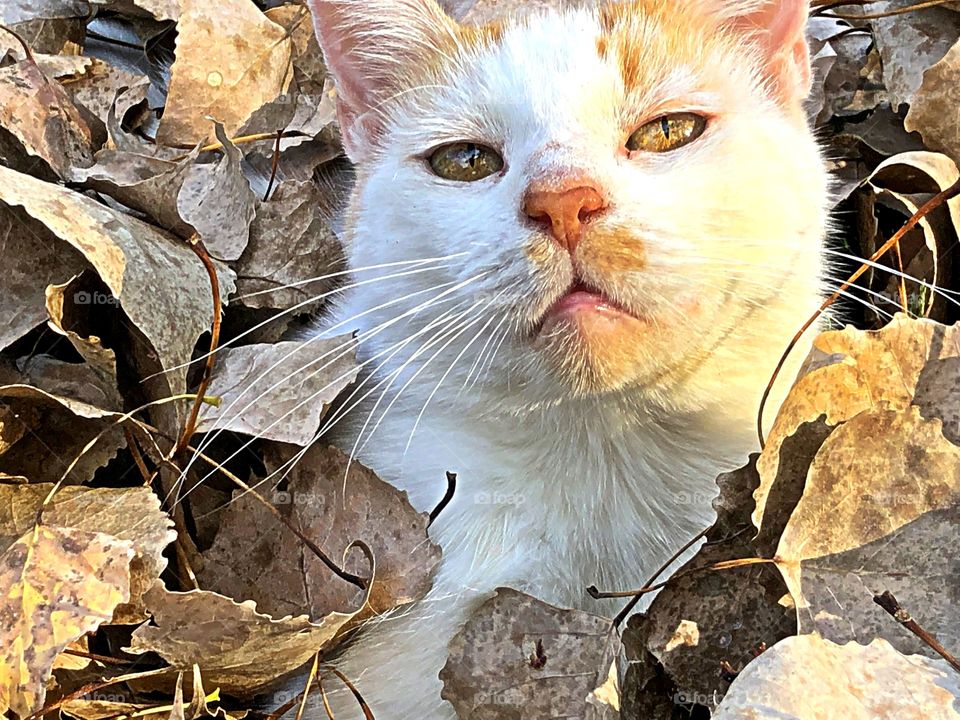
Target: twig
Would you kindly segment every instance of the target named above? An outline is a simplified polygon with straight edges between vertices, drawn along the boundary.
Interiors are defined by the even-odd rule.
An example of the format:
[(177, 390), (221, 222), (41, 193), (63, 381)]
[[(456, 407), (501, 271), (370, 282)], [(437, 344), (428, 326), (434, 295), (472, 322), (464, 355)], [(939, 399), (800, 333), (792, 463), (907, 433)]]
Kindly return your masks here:
[(0, 24), (0, 29), (6, 32), (15, 38), (22, 47), (29, 62), (38, 68), (35, 58), (29, 45), (25, 39), (19, 34), (6, 25)]
[(144, 480), (144, 484), (148, 486), (152, 483), (152, 476), (146, 465), (135, 438), (133, 434), (128, 427), (124, 427), (124, 433), (128, 448), (139, 471)]
[[(880, 19), (899, 15), (933, 7), (944, 4), (951, 0), (924, 0), (926, 1), (909, 6), (876, 13), (866, 13), (861, 15), (834, 13), (829, 14), (821, 13), (821, 17), (846, 20), (863, 20)], [(846, 4), (859, 4), (857, 3), (843, 3)]]
[(946, 660), (956, 671), (960, 674), (960, 662), (948, 651), (943, 647), (936, 637), (921, 627), (901, 605), (890, 591), (886, 591), (873, 597), (873, 601), (894, 618), (898, 622)]
[(445, 493), (443, 497), (430, 513), (427, 527), (429, 528), (442, 511), (446, 508), (454, 496), (456, 490), (457, 480), (457, 474), (446, 470), (446, 477), (447, 485)]
[(126, 665), (131, 664), (130, 661), (120, 659), (68, 648), (65, 648), (62, 653), (70, 655), (98, 661), (106, 664), (119, 665)]
[(864, 263), (826, 300), (819, 307), (792, 338), (777, 364), (761, 398), (757, 418), (757, 431), (761, 448), (766, 444), (763, 434), (763, 412), (774, 384), (788, 358), (804, 333), (813, 325), (823, 312), (835, 302), (871, 265), (899, 242), (905, 234), (915, 227), (925, 216), (944, 203), (960, 194), (960, 178), (954, 184), (938, 193), (920, 207), (914, 215)]
[[(653, 585), (660, 576), (685, 552), (697, 542), (706, 535), (710, 528), (708, 527), (701, 531), (682, 546), (653, 573), (644, 584), (644, 587)], [(613, 621), (615, 627), (619, 627), (622, 622), (630, 613), (645, 593), (636, 593), (618, 614)]]
[(204, 397), (209, 386), (216, 357), (216, 353), (219, 343), (222, 310), (219, 280), (216, 269), (203, 243), (198, 234), (194, 234), (187, 243), (203, 264), (209, 277), (213, 301), (213, 314), (210, 345), (203, 372), (192, 408), (181, 435), (170, 455), (171, 458), (180, 454), (190, 441), (195, 431), (200, 409), (204, 401)]
[(58, 709), (65, 703), (107, 687), (132, 680), (155, 676), (177, 671), (174, 667), (162, 668), (119, 676), (111, 679), (87, 684), (57, 700), (53, 703), (24, 718), (23, 720), (36, 720)]

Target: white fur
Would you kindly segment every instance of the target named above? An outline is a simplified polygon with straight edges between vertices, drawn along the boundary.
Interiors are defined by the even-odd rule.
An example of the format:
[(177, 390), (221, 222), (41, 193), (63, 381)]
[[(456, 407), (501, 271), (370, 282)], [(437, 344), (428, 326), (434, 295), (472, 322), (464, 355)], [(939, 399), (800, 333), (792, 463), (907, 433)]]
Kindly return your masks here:
[[(500, 585), (514, 586), (556, 604), (612, 614), (618, 606), (590, 600), (587, 585), (627, 589), (637, 585), (676, 548), (708, 523), (716, 473), (740, 465), (756, 444), (755, 419), (760, 395), (786, 341), (818, 304), (826, 180), (814, 141), (805, 127), (767, 98), (747, 52), (730, 44), (725, 58), (675, 65), (662, 58), (662, 82), (639, 96), (626, 97), (615, 59), (601, 60), (595, 48), (600, 26), (593, 11), (546, 14), (508, 29), (500, 43), (465, 51), (437, 86), (407, 92), (389, 113), (384, 142), (362, 164), (350, 222), (349, 255), (353, 267), (463, 253), (429, 271), (364, 286), (348, 295), (338, 317), (363, 334), (459, 283), (479, 278), (362, 342), (361, 353), (376, 368), (395, 345), (421, 331), (359, 389), (355, 399), (382, 383), (335, 427), (335, 436), (347, 451), (357, 442), (359, 459), (408, 493), (416, 508), (429, 511), (443, 496), (447, 470), (459, 474), (457, 494), (429, 531), (443, 549), (443, 561), (427, 599), (367, 629), (337, 663), (355, 681), (379, 720), (453, 718), (453, 708), (439, 698), (447, 644), (474, 606)], [(532, 347), (526, 333), (534, 316), (566, 288), (572, 274), (566, 253), (555, 247), (539, 266), (524, 251), (543, 239), (519, 211), (524, 190), (532, 180), (585, 172), (611, 193), (611, 218), (641, 232), (648, 264), (644, 271), (607, 279), (618, 299), (646, 309), (653, 319), (646, 351), (637, 360), (643, 381), (599, 394), (576, 391)], [(704, 138), (675, 153), (632, 161), (616, 155), (623, 129), (683, 97), (684, 109), (710, 113), (717, 118)], [(502, 149), (508, 172), (470, 184), (440, 181), (419, 158), (432, 147), (466, 138)], [(345, 693), (334, 699), (337, 720), (361, 716)], [(473, 308), (455, 327), (435, 322), (445, 312)], [(375, 312), (369, 309), (418, 293)], [(315, 703), (312, 718), (326, 716)]]

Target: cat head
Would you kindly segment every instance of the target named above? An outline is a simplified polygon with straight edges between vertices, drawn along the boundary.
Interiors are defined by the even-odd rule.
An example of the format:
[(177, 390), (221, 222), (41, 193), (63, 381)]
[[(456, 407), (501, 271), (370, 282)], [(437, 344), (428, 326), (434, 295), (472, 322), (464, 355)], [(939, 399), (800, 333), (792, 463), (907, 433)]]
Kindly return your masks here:
[(412, 326), (437, 325), (423, 339), (447, 332), (451, 368), (458, 374), (490, 358), (490, 376), (524, 388), (531, 402), (616, 394), (647, 398), (663, 406), (699, 407), (757, 386), (757, 373), (770, 371), (784, 344), (817, 305), (827, 191), (825, 170), (801, 107), (810, 87), (805, 0), (641, 0), (596, 8), (546, 10), (484, 26), (459, 25), (430, 0), (309, 0), (319, 40), (337, 84), (337, 106), (345, 148), (359, 171), (348, 223), (350, 260), (355, 267), (445, 257), (434, 269), (368, 285), (369, 307), (391, 303), (372, 319), (383, 321), (443, 293), (442, 300), (413, 313), (421, 324), (400, 323), (385, 336), (399, 342)]

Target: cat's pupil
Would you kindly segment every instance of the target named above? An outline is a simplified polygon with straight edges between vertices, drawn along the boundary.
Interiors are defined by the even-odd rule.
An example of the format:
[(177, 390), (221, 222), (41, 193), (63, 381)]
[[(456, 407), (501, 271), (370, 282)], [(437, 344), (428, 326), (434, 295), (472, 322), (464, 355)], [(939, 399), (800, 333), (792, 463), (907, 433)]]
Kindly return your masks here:
[(664, 116), (661, 120), (661, 130), (665, 138), (668, 140), (670, 139), (670, 124), (669, 120)]
[(469, 142), (466, 147), (466, 151), (464, 154), (464, 162), (472, 168), (475, 168), (479, 160), (480, 153), (476, 145)]

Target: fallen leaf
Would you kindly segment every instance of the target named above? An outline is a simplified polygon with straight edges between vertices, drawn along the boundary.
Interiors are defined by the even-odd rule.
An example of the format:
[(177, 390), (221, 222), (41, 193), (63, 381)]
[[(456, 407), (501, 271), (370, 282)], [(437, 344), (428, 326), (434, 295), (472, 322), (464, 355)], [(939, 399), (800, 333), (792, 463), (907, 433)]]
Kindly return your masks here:
[(323, 300), (309, 301), (330, 291), (338, 278), (329, 276), (345, 269), (343, 250), (321, 209), (323, 200), (321, 190), (312, 182), (287, 181), (281, 184), (268, 201), (258, 203), (255, 218), (250, 228), (250, 243), (236, 265), (238, 302), (249, 307), (287, 309), (298, 305), (300, 313), (314, 312)]
[(223, 124), (228, 135), (234, 135), (252, 113), (288, 91), (293, 75), (291, 67), (292, 43), (283, 28), (270, 21), (250, 0), (227, 0), (213, 4), (196, 0), (182, 0), (177, 39), (176, 60), (173, 66), (166, 107), (157, 132), (157, 142), (172, 145), (208, 140), (212, 134), (208, 115)]
[(833, 720), (874, 720), (879, 717), (900, 720), (960, 719), (956, 703), (960, 690), (959, 676), (944, 661), (900, 654), (881, 638), (864, 647), (855, 643), (836, 645), (813, 634), (784, 639), (746, 668), (734, 682), (719, 709), (713, 716), (714, 720)]
[(226, 430), (306, 447), (314, 441), (322, 419), (331, 402), (356, 379), (359, 369), (356, 362), (356, 343), (351, 334), (331, 338), (250, 345), (223, 349), (218, 354), (208, 393), (220, 398), (219, 406), (205, 405), (201, 410), (197, 432)]
[[(121, 488), (90, 488), (67, 486), (57, 491), (44, 513), (44, 522), (48, 525), (85, 531), (105, 533), (130, 544), (134, 554), (130, 564), (129, 597), (116, 607), (111, 622), (127, 624), (140, 622), (146, 618), (140, 599), (167, 566), (163, 551), (176, 537), (172, 520), (160, 508), (159, 498), (147, 487)], [(6, 548), (12, 541), (33, 527), (37, 511), (53, 485), (45, 482), (19, 486), (0, 485), (0, 548)]]
[(917, 130), (932, 149), (944, 151), (956, 161), (960, 163), (960, 123), (957, 122), (956, 109), (960, 102), (960, 42), (956, 42), (942, 59), (924, 73), (922, 83), (917, 91), (905, 120), (906, 130)]
[(474, 720), (537, 720), (548, 717), (565, 717), (595, 720), (604, 717), (605, 709), (587, 700), (595, 690), (605, 684), (619, 652), (619, 640), (610, 620), (581, 611), (561, 609), (509, 588), (500, 588), (477, 608), (460, 632), (451, 640), (448, 660), (439, 675), (444, 684), (442, 697), (452, 703), (459, 718)]
[(41, 708), (46, 694), (45, 682), (50, 676), (55, 658), (66, 645), (110, 620), (116, 607), (129, 598), (129, 565), (134, 553), (131, 543), (103, 533), (45, 525), (41, 525), (26, 532), (0, 555), (0, 617), (5, 618), (0, 629), (0, 711), (9, 709), (24, 718)]
[[(422, 598), (432, 585), (432, 576), (440, 557), (440, 548), (427, 538), (428, 515), (414, 511), (405, 494), (382, 480), (359, 462), (352, 463), (347, 473), (348, 457), (336, 448), (313, 446), (293, 465), (285, 491), (265, 485), (258, 490), (331, 558), (338, 562), (352, 542), (360, 540), (370, 549), (377, 561), (376, 582), (368, 601), (378, 613)], [(313, 618), (360, 605), (363, 591), (337, 578), (301, 541), (249, 496), (238, 492), (223, 513), (221, 528), (212, 547), (204, 553), (205, 562), (200, 577), (205, 586), (234, 597), (254, 600), (273, 615), (308, 610)], [(284, 471), (297, 452), (294, 448), (271, 444), (264, 455), (267, 472)], [(354, 552), (343, 569), (362, 576), (368, 571), (362, 558)]]

